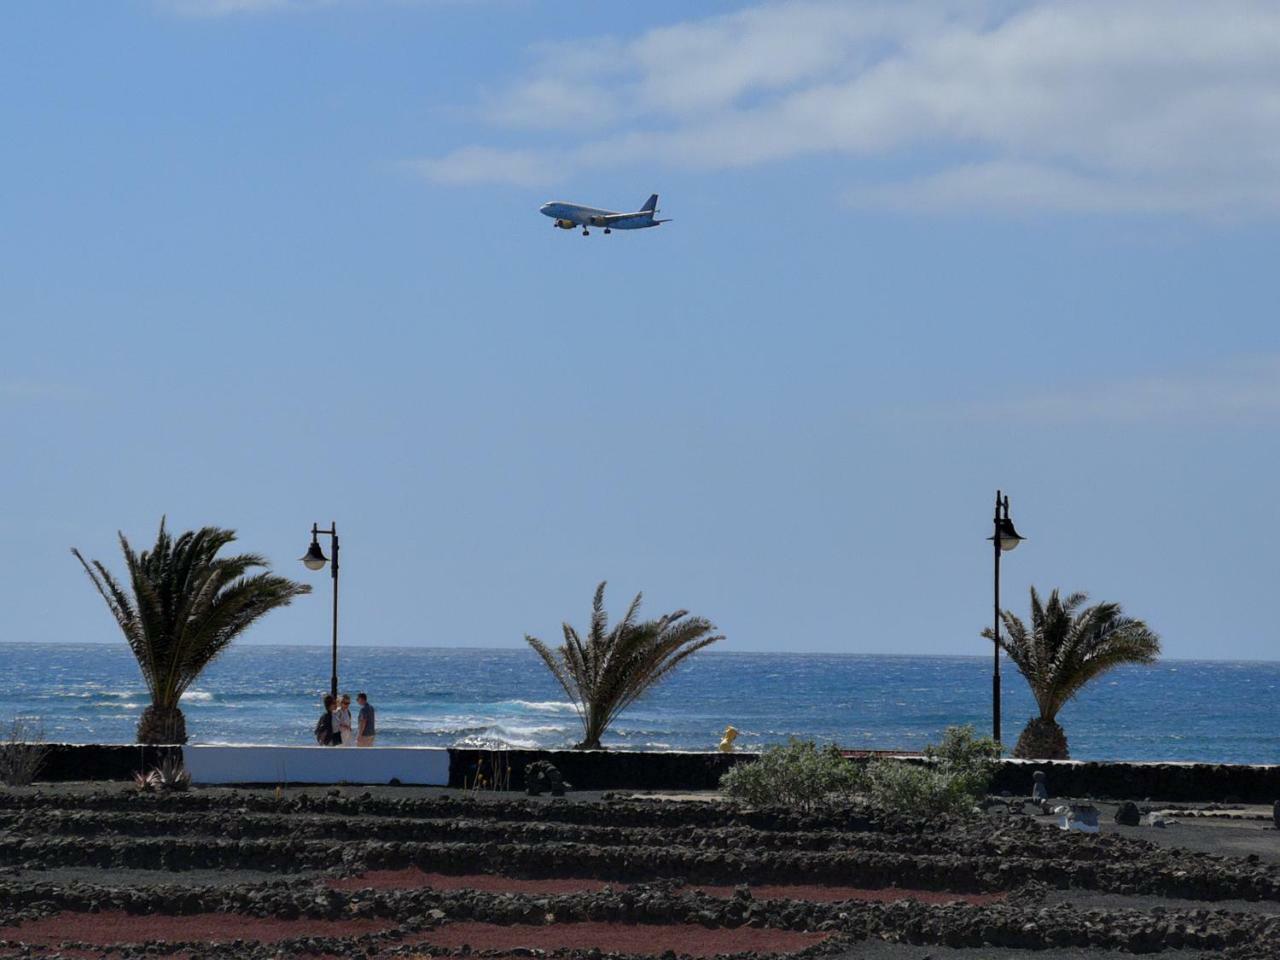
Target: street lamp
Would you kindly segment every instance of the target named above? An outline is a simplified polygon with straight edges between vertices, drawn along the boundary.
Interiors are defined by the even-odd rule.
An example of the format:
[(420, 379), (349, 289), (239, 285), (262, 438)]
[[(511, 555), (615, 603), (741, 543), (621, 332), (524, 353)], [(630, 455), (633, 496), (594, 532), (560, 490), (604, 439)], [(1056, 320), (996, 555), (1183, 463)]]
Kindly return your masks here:
[(1019, 535), (1009, 517), (1009, 500), (998, 490), (996, 494), (993, 537), (987, 538), (993, 542), (994, 556), (994, 626), (993, 715), (993, 738), (997, 743), (1001, 742), (1001, 691), (1000, 668), (1000, 646), (999, 642), (1001, 619), (1000, 596), (1000, 560), (1002, 552), (1014, 550), (1024, 538)]
[[(338, 627), (338, 584), (339, 562), (339, 543), (335, 521), (328, 530), (321, 530), (313, 523), (311, 543), (301, 560), (308, 569), (315, 571), (323, 569), (326, 564), (331, 562), (331, 574), (333, 582), (332, 651), (331, 695), (336, 697), (338, 693), (337, 662)], [(331, 560), (325, 556), (317, 540), (320, 534), (330, 535), (331, 541)]]

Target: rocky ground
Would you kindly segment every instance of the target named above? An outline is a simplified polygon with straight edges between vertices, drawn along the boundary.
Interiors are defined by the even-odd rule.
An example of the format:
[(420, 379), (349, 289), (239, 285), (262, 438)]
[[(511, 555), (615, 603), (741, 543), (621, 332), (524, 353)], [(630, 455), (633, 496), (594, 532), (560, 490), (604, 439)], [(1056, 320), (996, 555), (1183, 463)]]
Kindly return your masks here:
[(210, 789), (163, 795), (140, 794), (123, 786), (63, 785), (0, 792), (0, 957), (197, 958), (512, 956), (781, 956), (892, 960), (988, 960), (1032, 956), (1047, 960), (1117, 957), (1117, 951), (1155, 954), (1166, 960), (1206, 956), (1253, 960), (1280, 957), (1280, 838), (1265, 810), (1141, 807), (1168, 825), (1117, 826), (1104, 805), (1100, 835), (1065, 832), (1030, 805), (997, 803), (982, 819), (930, 821), (865, 808), (811, 818), (775, 811), (744, 811), (725, 804), (592, 795), (556, 799), (404, 788)]

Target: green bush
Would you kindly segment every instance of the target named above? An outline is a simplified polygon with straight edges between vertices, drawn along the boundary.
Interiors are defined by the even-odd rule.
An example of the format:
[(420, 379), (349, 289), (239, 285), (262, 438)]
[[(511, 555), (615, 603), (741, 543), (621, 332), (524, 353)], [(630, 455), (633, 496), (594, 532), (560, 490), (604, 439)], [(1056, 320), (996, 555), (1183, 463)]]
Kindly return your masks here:
[(889, 760), (873, 761), (864, 769), (844, 758), (834, 744), (820, 749), (811, 741), (792, 740), (788, 746), (768, 748), (758, 760), (733, 767), (721, 780), (721, 790), (728, 796), (756, 806), (784, 806), (804, 812), (840, 805), (858, 796), (875, 806), (908, 815), (968, 814), (987, 792), (1002, 748), (990, 739), (975, 737), (972, 727), (947, 727), (939, 744), (926, 747), (926, 764)]
[(971, 726), (953, 727), (945, 730), (940, 744), (927, 746), (925, 752), (928, 763), (921, 765), (890, 760), (874, 761), (866, 769), (864, 794), (876, 806), (891, 808), (905, 814), (928, 816), (971, 813), (976, 803), (984, 797), (992, 779), (1001, 750), (1000, 745), (989, 738), (976, 738)]
[(972, 725), (946, 727), (940, 744), (926, 747), (926, 756), (937, 764), (938, 768), (960, 781), (966, 791), (976, 799), (981, 799), (986, 793), (995, 775), (1003, 747), (996, 741), (987, 737), (976, 737)]
[(846, 759), (833, 744), (819, 749), (814, 742), (794, 739), (787, 746), (768, 747), (756, 761), (738, 764), (725, 774), (720, 782), (721, 790), (728, 796), (756, 806), (783, 806), (807, 812), (847, 799), (858, 791), (861, 780), (861, 772), (857, 765)]

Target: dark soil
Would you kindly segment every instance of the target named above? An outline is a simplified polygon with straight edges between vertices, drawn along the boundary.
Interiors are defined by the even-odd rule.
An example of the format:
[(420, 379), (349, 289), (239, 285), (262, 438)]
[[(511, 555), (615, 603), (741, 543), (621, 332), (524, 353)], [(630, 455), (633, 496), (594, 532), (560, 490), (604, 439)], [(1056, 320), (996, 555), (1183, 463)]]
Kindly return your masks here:
[[(327, 881), (328, 887), (338, 890), (364, 890), (412, 889), (426, 887), (444, 890), (472, 890), (502, 893), (560, 894), (630, 888), (630, 883), (612, 884), (602, 880), (574, 878), (523, 879), (491, 874), (455, 875), (425, 872), (417, 868), (391, 871), (370, 871), (360, 875)], [(1005, 899), (1005, 894), (958, 894), (935, 891), (894, 888), (868, 889), (836, 885), (756, 885), (747, 888), (754, 899), (807, 900), (817, 902), (836, 902), (847, 900), (874, 902), (890, 902), (898, 900), (916, 900), (927, 903), (960, 902), (979, 904), (993, 903)], [(713, 897), (725, 898), (735, 896), (740, 888), (728, 885), (699, 885), (687, 889)]]
[(388, 923), (380, 920), (353, 919), (338, 921), (308, 919), (288, 920), (240, 916), (235, 914), (201, 914), (178, 916), (140, 915), (115, 912), (85, 913), (62, 912), (42, 919), (30, 921), (15, 927), (0, 927), (0, 940), (19, 939), (28, 944), (46, 945), (79, 942), (101, 945), (138, 943), (148, 941), (185, 942), (198, 941), (209, 942), (247, 940), (268, 943), (302, 937), (356, 936), (388, 929)]
[(104, 956), (125, 960), (156, 954), (214, 960), (333, 956), (378, 958), (557, 951), (559, 960), (596, 960), (607, 953), (635, 956), (742, 954), (822, 956), (892, 960), (1013, 958), (1072, 960), (1149, 953), (1171, 960), (1202, 954), (1241, 960), (1280, 958), (1280, 834), (1259, 822), (1191, 820), (1167, 829), (1113, 827), (1103, 807), (1104, 832), (1095, 836), (1059, 831), (1052, 819), (1001, 810), (987, 819), (925, 821), (894, 812), (855, 807), (817, 817), (727, 805), (575, 796), (554, 799), (405, 788), (212, 789), (166, 796), (62, 784), (55, 789), (0, 790), (0, 956)]
[(824, 941), (829, 934), (746, 927), (719, 929), (686, 924), (655, 927), (630, 924), (588, 922), (571, 924), (506, 926), (486, 923), (466, 922), (444, 926), (410, 943), (451, 948), (468, 946), (473, 950), (556, 949), (599, 950), (629, 954), (660, 955), (668, 951), (696, 957), (708, 957), (720, 954), (750, 952), (774, 954), (792, 953)]

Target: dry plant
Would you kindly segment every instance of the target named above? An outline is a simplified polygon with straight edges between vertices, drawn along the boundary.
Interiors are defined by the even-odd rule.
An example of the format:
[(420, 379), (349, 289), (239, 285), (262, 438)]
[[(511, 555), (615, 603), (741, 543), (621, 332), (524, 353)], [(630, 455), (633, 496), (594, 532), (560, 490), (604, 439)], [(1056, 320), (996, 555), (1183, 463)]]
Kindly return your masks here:
[[(189, 772), (185, 768), (180, 758), (172, 755), (166, 757), (149, 772), (137, 771), (134, 775), (134, 786), (141, 792), (182, 792), (189, 789), (191, 780)], [(277, 786), (277, 799), (280, 792)]]
[(0, 779), (6, 786), (27, 786), (34, 780), (48, 752), (42, 725), (37, 719), (13, 717), (4, 740), (0, 745)]
[(481, 790), (504, 791), (510, 790), (511, 770), (508, 752), (503, 749), (479, 755), (477, 762), (475, 778), (469, 784), (464, 777), (464, 787), (475, 793)]

